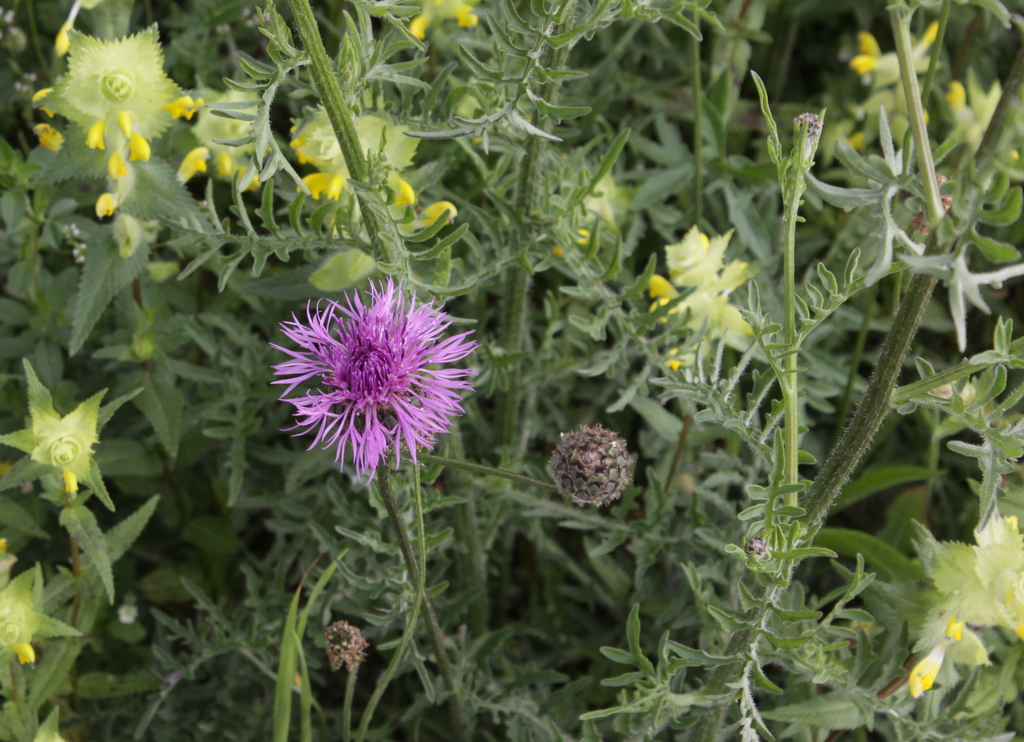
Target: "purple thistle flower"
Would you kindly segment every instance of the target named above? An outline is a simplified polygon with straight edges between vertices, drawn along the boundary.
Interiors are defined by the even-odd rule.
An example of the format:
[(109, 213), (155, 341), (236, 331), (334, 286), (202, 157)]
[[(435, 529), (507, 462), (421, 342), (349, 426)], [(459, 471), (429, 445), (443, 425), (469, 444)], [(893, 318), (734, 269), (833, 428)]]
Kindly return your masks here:
[[(301, 347), (297, 352), (271, 343), (292, 358), (273, 367), (277, 376), (285, 377), (272, 383), (288, 385), (281, 398), (295, 407), (297, 435), (316, 429), (316, 436), (309, 449), (321, 443), (324, 449), (336, 447), (335, 461), (342, 462), (347, 446), (352, 447), (357, 476), (370, 482), (377, 466), (393, 447), (398, 464), (404, 447), (415, 464), (417, 447), (432, 447), (436, 435), (449, 430), (451, 418), (463, 413), (459, 391), (473, 389), (467, 378), (474, 372), (463, 368), (436, 369), (430, 366), (462, 360), (477, 347), (467, 332), (443, 339), (441, 334), (452, 323), (447, 314), (432, 306), (407, 299), (389, 277), (387, 283), (370, 284), (370, 301), (366, 306), (354, 291), (343, 304), (333, 301), (308, 303), (305, 323), (295, 318), (280, 325), (285, 335)], [(304, 396), (285, 399), (300, 383), (316, 378), (322, 386)]]

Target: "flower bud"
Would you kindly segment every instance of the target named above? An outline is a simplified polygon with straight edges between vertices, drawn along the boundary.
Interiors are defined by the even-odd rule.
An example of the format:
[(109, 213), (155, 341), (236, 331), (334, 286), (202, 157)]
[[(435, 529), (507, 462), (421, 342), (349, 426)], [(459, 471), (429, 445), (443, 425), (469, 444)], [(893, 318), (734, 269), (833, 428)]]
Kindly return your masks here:
[(584, 427), (577, 431), (563, 435), (551, 459), (549, 466), (559, 492), (570, 497), (577, 505), (593, 504), (599, 506), (607, 505), (619, 498), (623, 490), (630, 482), (633, 463), (625, 442), (619, 435), (598, 425)]
[(364, 639), (359, 628), (350, 625), (344, 619), (330, 624), (325, 631), (326, 649), (334, 670), (339, 670), (343, 664), (350, 673), (354, 670), (356, 665), (366, 661), (365, 650), (369, 647), (369, 643)]

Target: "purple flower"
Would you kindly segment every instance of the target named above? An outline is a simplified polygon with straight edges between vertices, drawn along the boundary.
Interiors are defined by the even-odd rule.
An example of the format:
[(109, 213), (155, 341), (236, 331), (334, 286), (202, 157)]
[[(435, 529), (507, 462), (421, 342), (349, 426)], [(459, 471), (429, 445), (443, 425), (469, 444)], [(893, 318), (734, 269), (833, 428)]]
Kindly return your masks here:
[[(296, 319), (281, 324), (282, 331), (301, 348), (295, 351), (271, 344), (292, 358), (273, 367), (277, 376), (284, 377), (272, 383), (288, 385), (281, 398), (295, 406), (297, 435), (316, 429), (316, 436), (310, 447), (336, 448), (335, 461), (342, 462), (346, 448), (351, 445), (357, 476), (369, 480), (392, 448), (398, 464), (403, 447), (415, 463), (417, 447), (432, 447), (436, 435), (448, 431), (452, 417), (462, 414), (460, 391), (473, 389), (467, 378), (474, 372), (463, 368), (438, 369), (431, 366), (462, 360), (477, 347), (467, 332), (443, 339), (442, 333), (452, 323), (447, 314), (430, 305), (407, 300), (389, 277), (387, 283), (371, 284), (368, 305), (353, 292), (344, 304), (332, 301), (308, 303), (305, 322)], [(320, 386), (304, 396), (285, 399), (299, 384), (314, 378)]]

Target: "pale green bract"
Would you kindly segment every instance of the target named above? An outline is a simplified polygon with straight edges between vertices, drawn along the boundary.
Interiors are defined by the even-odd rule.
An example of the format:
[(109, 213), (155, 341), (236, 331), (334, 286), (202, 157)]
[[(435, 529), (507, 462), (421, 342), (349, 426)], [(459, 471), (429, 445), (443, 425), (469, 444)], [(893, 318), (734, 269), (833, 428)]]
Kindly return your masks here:
[(7, 659), (14, 651), (14, 645), (30, 643), (33, 639), (67, 636), (77, 636), (81, 633), (67, 624), (38, 612), (32, 596), (34, 583), (37, 579), (41, 587), (43, 577), (41, 569), (37, 566), (35, 570), (27, 570), (10, 581), (0, 594), (0, 651)]
[(71, 32), (68, 72), (47, 98), (46, 105), (88, 131), (97, 121), (104, 121), (108, 130), (116, 127), (118, 114), (125, 112), (131, 115), (134, 130), (148, 141), (162, 133), (171, 124), (171, 116), (163, 107), (181, 94), (181, 89), (163, 72), (164, 58), (155, 25), (140, 33), (114, 41), (102, 41), (77, 32)]

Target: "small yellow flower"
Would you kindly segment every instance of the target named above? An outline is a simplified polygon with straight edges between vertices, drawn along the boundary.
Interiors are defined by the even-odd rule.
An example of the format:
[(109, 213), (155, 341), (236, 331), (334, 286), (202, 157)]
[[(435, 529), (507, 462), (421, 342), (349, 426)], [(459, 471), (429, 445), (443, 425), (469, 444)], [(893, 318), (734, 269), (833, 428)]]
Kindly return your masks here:
[(203, 104), (203, 99), (199, 98), (195, 100), (190, 96), (182, 96), (163, 107), (163, 110), (170, 112), (173, 118), (184, 118), (190, 121), (193, 116)]
[(865, 148), (865, 132), (857, 132), (849, 136), (848, 143), (852, 148), (858, 152), (864, 152)]
[(473, 11), (473, 6), (466, 4), (461, 4), (456, 11), (456, 18), (459, 26), (464, 28), (475, 27), (479, 22), (479, 17)]
[[(45, 88), (33, 93), (32, 100), (33, 104), (37, 103), (49, 94), (53, 92), (53, 88)], [(52, 118), (56, 113), (52, 110), (43, 106), (39, 106), (39, 109), (44, 112)]]
[(105, 135), (106, 125), (104, 120), (97, 120), (89, 129), (86, 139), (86, 145), (91, 149), (105, 149)]
[(966, 91), (962, 83), (954, 81), (950, 84), (950, 88), (946, 95), (946, 100), (955, 111), (966, 106)]
[(95, 207), (96, 217), (101, 218), (109, 216), (113, 214), (117, 204), (115, 195), (110, 193), (103, 193), (97, 200)]
[(861, 31), (857, 36), (858, 40), (859, 54), (854, 57), (850, 62), (850, 67), (859, 75), (864, 75), (874, 70), (877, 65), (878, 59), (882, 56), (882, 52), (874, 36), (868, 32)]
[(442, 201), (432, 204), (423, 210), (421, 218), (425, 226), (431, 226), (446, 210), (449, 212), (448, 219), (449, 223), (453, 222), (458, 213), (457, 209), (454, 204), (448, 201)]
[(409, 30), (412, 35), (419, 39), (425, 39), (425, 34), (427, 26), (427, 22), (424, 16), (420, 15), (413, 19), (410, 23)]
[(962, 640), (962, 634), (966, 621), (957, 621), (957, 616), (953, 615), (948, 622), (946, 632), (946, 637), (958, 641)]
[(396, 205), (401, 206), (407, 205), (412, 206), (416, 200), (415, 192), (411, 185), (404, 180), (399, 180), (399, 193), (396, 201)]
[(651, 277), (649, 285), (649, 294), (651, 298), (668, 300), (677, 297), (678, 293), (668, 280), (656, 274)]
[(57, 55), (62, 57), (68, 52), (70, 45), (70, 39), (69, 32), (73, 25), (73, 19), (70, 19), (63, 24), (55, 39), (55, 51)]
[(107, 168), (107, 173), (110, 178), (115, 179), (127, 174), (124, 157), (119, 151), (114, 151), (108, 159)]
[(564, 257), (564, 253), (561, 247), (556, 245), (556, 246), (552, 248), (552, 253), (558, 257)]
[(215, 163), (218, 174), (222, 176), (229, 176), (233, 173), (234, 167), (234, 163), (230, 155), (230, 154), (223, 152), (215, 157)]
[(326, 191), (326, 198), (333, 200), (337, 200), (340, 196), (345, 184), (345, 178), (340, 174), (332, 175), (328, 173), (316, 173), (306, 176), (302, 180), (310, 190), (314, 199), (319, 200), (320, 194)]
[(7, 552), (9, 548), (9, 544), (7, 538), (0, 538), (0, 554), (3, 554)]
[(78, 481), (76, 475), (69, 470), (65, 469), (62, 473), (66, 494), (73, 494), (78, 492)]
[(189, 152), (183, 160), (177, 175), (179, 182), (184, 183), (190, 179), (198, 172), (207, 172), (207, 167), (206, 162), (210, 156), (208, 148), (204, 147), (197, 147)]
[(908, 679), (911, 695), (915, 698), (920, 697), (924, 691), (930, 690), (941, 667), (945, 654), (945, 647), (943, 643), (932, 649), (930, 653), (913, 668)]
[(131, 115), (126, 111), (120, 111), (117, 116), (117, 123), (119, 128), (127, 139), (132, 136), (132, 120)]
[(145, 162), (149, 160), (151, 155), (151, 148), (146, 139), (136, 132), (132, 132), (129, 142), (129, 149), (130, 153), (129, 160), (133, 161), (137, 160)]
[(20, 643), (12, 646), (12, 648), (16, 654), (21, 664), (35, 663), (36, 657), (33, 647), (27, 643)]
[(576, 240), (577, 244), (581, 245), (585, 245), (590, 241), (591, 233), (589, 229), (581, 228), (577, 230), (578, 237)]
[(42, 146), (55, 152), (61, 149), (64, 139), (62, 134), (53, 127), (47, 124), (39, 124), (34, 126), (33, 130), (39, 139), (39, 141)]

